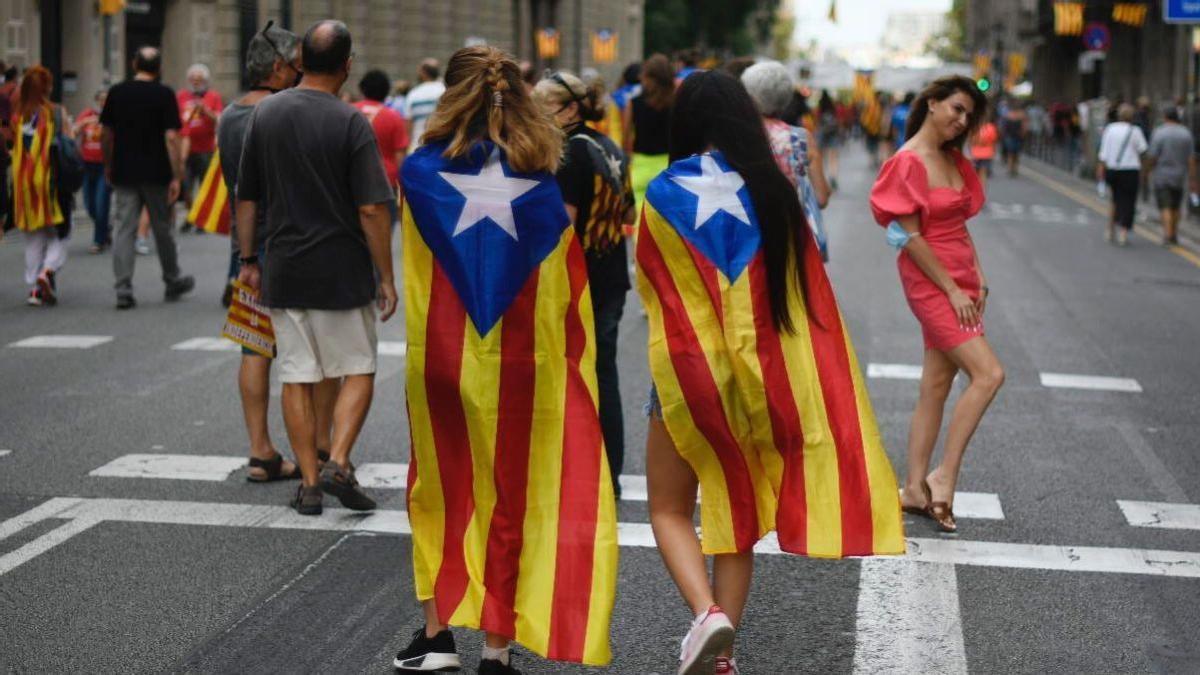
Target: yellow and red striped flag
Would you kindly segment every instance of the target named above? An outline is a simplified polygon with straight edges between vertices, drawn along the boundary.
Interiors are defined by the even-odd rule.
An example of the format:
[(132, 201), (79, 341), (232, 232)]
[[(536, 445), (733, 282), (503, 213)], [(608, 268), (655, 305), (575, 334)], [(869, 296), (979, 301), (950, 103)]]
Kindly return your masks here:
[(1146, 4), (1141, 2), (1116, 2), (1113, 6), (1111, 17), (1115, 22), (1135, 27), (1140, 27), (1144, 25), (1147, 16), (1148, 8)]
[(193, 204), (186, 220), (197, 228), (209, 233), (229, 235), (231, 230), (231, 215), (228, 191), (221, 167), (219, 149), (213, 155), (200, 187), (193, 200)]
[(609, 627), (615, 592), (617, 556), (615, 504), (597, 411), (594, 330), (585, 259), (551, 173), (514, 173), (498, 147), (485, 142), (461, 158), (444, 158), (447, 142), (425, 145), (404, 161), (401, 176), (403, 195), (402, 242), (408, 352), (406, 391), (411, 434), (408, 510), (412, 528), (415, 587), (419, 600), (434, 599), (441, 622), (501, 634), (550, 659), (600, 665), (610, 662)]
[(791, 292), (789, 306), (796, 332), (777, 332), (771, 314), (759, 226), (743, 182), (717, 151), (675, 162), (648, 186), (637, 246), (638, 287), (648, 314), (650, 365), (666, 427), (679, 452), (700, 478), (703, 551), (708, 554), (746, 552), (773, 529), (783, 551), (823, 558), (903, 553), (905, 549), (896, 480), (884, 451), (862, 376), (815, 243), (809, 236), (804, 255), (807, 301)]
[(12, 186), (14, 223), (17, 229), (29, 232), (63, 223), (63, 217), (57, 196), (57, 187), (52, 180), (50, 149), (55, 133), (54, 110), (48, 105), (38, 111), (32, 140), (27, 150), (19, 135), (27, 120), (18, 116), (17, 123), (18, 137), (12, 152)]
[(1055, 35), (1081, 35), (1084, 27), (1084, 2), (1074, 1), (1057, 1), (1053, 3)]

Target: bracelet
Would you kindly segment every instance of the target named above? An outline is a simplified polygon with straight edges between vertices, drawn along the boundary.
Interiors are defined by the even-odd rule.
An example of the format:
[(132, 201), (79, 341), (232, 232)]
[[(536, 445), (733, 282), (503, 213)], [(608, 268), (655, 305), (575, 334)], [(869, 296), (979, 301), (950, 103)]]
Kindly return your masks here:
[(988, 286), (984, 285), (982, 287), (981, 285), (981, 290), (985, 295), (986, 296), (990, 296), (990, 290)]
[(240, 263), (245, 265), (254, 264), (258, 263), (258, 255), (251, 255), (253, 256), (242, 257), (238, 258)]

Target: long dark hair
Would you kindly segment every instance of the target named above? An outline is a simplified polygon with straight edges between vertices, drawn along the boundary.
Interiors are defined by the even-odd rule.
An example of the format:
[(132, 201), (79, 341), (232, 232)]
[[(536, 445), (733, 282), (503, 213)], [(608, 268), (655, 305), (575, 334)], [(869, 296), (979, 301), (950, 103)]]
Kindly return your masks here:
[[(770, 307), (775, 328), (779, 331), (794, 332), (794, 322), (788, 307), (788, 287), (795, 283), (807, 299), (804, 269), (804, 251), (810, 234), (795, 188), (777, 166), (756, 105), (740, 81), (721, 71), (695, 72), (685, 79), (677, 93), (671, 117), (669, 144), (670, 161), (675, 161), (703, 152), (710, 147), (720, 151), (726, 161), (744, 179), (760, 228)], [(795, 279), (789, 279), (788, 269), (789, 258), (795, 262)]]
[(964, 132), (942, 145), (943, 150), (961, 149), (966, 139), (974, 133), (982, 123), (988, 103), (985, 96), (971, 79), (957, 74), (938, 78), (925, 87), (911, 104), (905, 130), (905, 138), (913, 138), (925, 121), (929, 108), (929, 101), (942, 101), (957, 93), (964, 93), (973, 100), (973, 110), (968, 116), (968, 124)]

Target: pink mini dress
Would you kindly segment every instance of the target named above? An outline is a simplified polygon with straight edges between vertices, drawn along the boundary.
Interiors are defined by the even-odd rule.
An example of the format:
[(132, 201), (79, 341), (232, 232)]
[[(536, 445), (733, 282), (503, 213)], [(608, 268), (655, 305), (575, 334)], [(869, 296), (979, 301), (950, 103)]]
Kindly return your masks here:
[[(961, 190), (946, 187), (930, 188), (925, 167), (919, 156), (911, 151), (900, 151), (884, 164), (870, 194), (870, 204), (875, 220), (884, 227), (904, 216), (918, 214), (920, 219), (919, 232), (942, 265), (961, 289), (975, 301), (981, 294), (981, 281), (966, 220), (979, 212), (985, 201), (984, 192), (970, 163), (957, 151), (951, 151), (964, 184)], [(948, 351), (973, 338), (984, 334), (983, 325), (963, 329), (946, 294), (919, 268), (903, 249), (896, 260), (902, 284), (911, 310), (921, 325), (926, 349)]]

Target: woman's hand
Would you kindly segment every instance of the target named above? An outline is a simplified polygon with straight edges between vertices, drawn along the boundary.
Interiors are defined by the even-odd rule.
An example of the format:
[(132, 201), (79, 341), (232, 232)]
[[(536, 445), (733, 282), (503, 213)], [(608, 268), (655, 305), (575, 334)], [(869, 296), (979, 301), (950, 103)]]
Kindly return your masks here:
[(978, 326), (979, 322), (980, 311), (975, 302), (964, 292), (960, 289), (956, 288), (947, 295), (954, 310), (959, 322), (960, 328), (965, 329), (972, 329)]
[(979, 296), (975, 303), (979, 317), (982, 318), (986, 307), (988, 297), (990, 293), (986, 284), (981, 287)]

